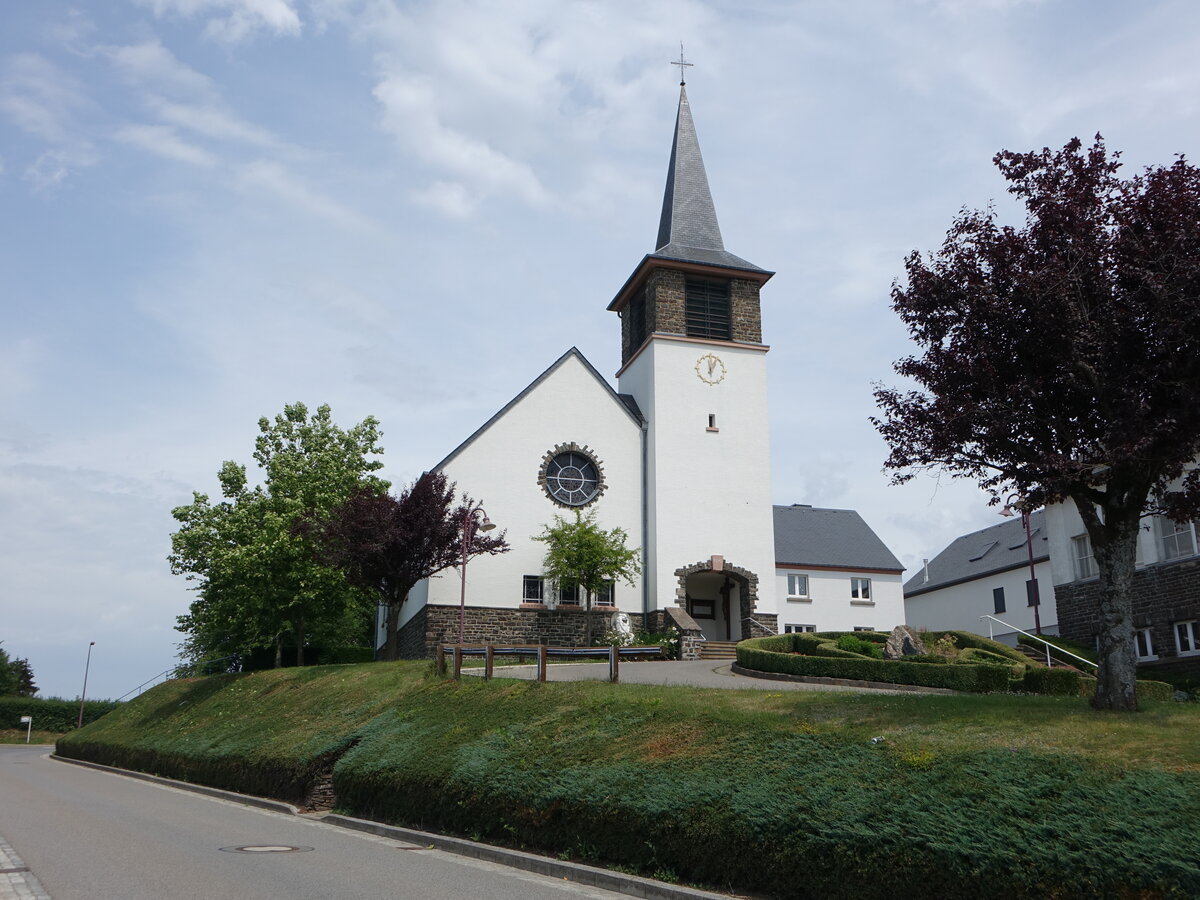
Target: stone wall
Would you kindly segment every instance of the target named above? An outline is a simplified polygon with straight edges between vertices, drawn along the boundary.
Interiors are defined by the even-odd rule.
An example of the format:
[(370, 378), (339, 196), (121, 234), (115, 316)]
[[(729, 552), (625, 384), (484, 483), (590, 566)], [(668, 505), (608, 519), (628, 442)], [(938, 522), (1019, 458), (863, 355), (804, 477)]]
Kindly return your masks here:
[[(470, 644), (493, 643), (503, 645), (544, 644), (551, 646), (584, 646), (587, 614), (582, 608), (532, 609), (501, 609), (467, 606), (464, 617), (464, 642)], [(400, 629), (400, 645), (402, 658), (426, 658), (434, 656), (437, 643), (457, 643), (459, 627), (459, 608), (452, 606), (427, 605)], [(602, 637), (614, 609), (603, 607), (591, 610), (593, 638)], [(635, 628), (642, 627), (642, 614), (630, 613)]]
[(744, 615), (741, 621), (741, 633), (744, 639), (771, 636), (779, 633), (777, 614), (756, 613), (752, 616)]
[[(1200, 656), (1179, 658), (1172, 623), (1200, 618), (1200, 559), (1192, 558), (1177, 562), (1148, 566), (1135, 572), (1132, 585), (1133, 621), (1135, 628), (1149, 628), (1153, 651), (1161, 660), (1154, 666), (1200, 670)], [(1060, 634), (1064, 637), (1092, 646), (1100, 629), (1097, 611), (1101, 592), (1099, 581), (1093, 580), (1059, 585), (1054, 588)]]
[(760, 287), (756, 282), (740, 279), (732, 279), (730, 286), (732, 329), (732, 339), (737, 342), (762, 343), (760, 295)]

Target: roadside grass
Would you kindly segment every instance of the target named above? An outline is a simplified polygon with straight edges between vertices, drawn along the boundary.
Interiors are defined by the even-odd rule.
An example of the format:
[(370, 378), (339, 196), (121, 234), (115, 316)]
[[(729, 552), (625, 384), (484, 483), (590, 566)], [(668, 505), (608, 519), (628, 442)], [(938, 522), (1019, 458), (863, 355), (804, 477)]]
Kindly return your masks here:
[[(62, 732), (45, 731), (34, 729), (29, 736), (29, 744), (34, 745), (52, 745), (62, 736)], [(26, 744), (27, 732), (23, 729), (0, 729), (0, 744)]]
[[(856, 897), (955, 896), (969, 883), (976, 897), (1200, 896), (1194, 836), (1200, 829), (1200, 705), (1147, 702), (1137, 714), (1098, 714), (1079, 698), (1013, 695), (899, 695), (704, 689), (584, 681), (540, 684), (511, 678), (439, 680), (427, 662), (314, 667), (170, 682), (58, 741), (59, 753), (295, 801), (318, 772), (332, 768), (339, 808), (345, 812), (654, 873), (672, 873), (688, 881), (779, 896), (833, 896), (853, 882)], [(796, 859), (821, 860), (799, 874)]]

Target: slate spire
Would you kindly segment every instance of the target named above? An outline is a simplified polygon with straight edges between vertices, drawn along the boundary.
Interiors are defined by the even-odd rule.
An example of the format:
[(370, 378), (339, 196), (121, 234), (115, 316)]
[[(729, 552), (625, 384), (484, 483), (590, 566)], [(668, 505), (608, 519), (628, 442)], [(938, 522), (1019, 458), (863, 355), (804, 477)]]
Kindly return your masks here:
[(682, 83), (656, 247), (653, 257), (755, 270), (759, 268), (725, 250), (685, 87)]

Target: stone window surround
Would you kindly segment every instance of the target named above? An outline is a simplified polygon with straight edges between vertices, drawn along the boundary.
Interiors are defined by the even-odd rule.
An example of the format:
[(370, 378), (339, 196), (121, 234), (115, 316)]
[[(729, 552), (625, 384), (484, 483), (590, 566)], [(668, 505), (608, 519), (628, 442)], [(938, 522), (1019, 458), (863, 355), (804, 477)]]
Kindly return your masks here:
[[(548, 499), (557, 506), (566, 509), (583, 509), (594, 504), (600, 500), (607, 488), (603, 465), (596, 453), (587, 446), (572, 441), (558, 444), (542, 456), (537, 482)], [(597, 487), (592, 497), (582, 504), (574, 505), (563, 503), (554, 496), (548, 483), (548, 470), (551, 463), (558, 455), (570, 452), (580, 454), (589, 459), (595, 467), (597, 475)]]

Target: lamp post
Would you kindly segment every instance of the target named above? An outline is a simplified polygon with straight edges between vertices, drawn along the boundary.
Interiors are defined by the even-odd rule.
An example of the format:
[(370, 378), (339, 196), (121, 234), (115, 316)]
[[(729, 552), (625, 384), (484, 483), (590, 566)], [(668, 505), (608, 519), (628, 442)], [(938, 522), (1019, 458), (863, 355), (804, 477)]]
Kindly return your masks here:
[(1035, 627), (1035, 633), (1041, 636), (1040, 615), (1040, 600), (1039, 587), (1035, 572), (1034, 556), (1032, 546), (1032, 536), (1030, 524), (1030, 515), (1026, 501), (1017, 494), (1012, 494), (1006, 499), (1004, 508), (1000, 512), (1001, 516), (1012, 517), (1014, 508), (1020, 510), (1026, 537), (1027, 554), (1030, 573), (1029, 590), (1034, 611)]
[[(470, 546), (477, 529), (485, 532), (493, 530), (496, 526), (490, 520), (480, 504), (465, 511), (463, 519), (463, 533), (461, 566), (460, 570), (461, 578), (459, 628), (458, 642), (460, 646), (464, 643), (465, 623), (465, 603), (466, 575)], [(477, 521), (478, 515), (482, 515), (482, 521)]]
[(81, 728), (83, 723), (84, 707), (88, 675), (90, 668), (90, 659), (91, 649), (94, 645), (96, 641), (91, 641), (88, 646), (87, 659), (85, 666), (85, 672), (80, 701), (80, 705), (77, 724), (77, 728)]

